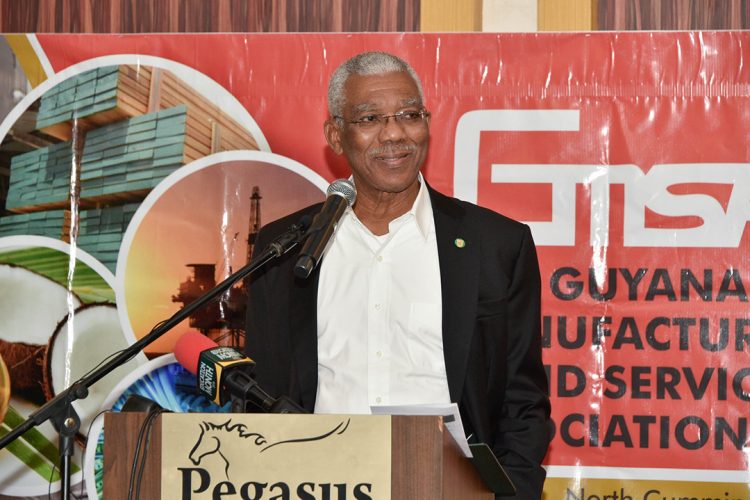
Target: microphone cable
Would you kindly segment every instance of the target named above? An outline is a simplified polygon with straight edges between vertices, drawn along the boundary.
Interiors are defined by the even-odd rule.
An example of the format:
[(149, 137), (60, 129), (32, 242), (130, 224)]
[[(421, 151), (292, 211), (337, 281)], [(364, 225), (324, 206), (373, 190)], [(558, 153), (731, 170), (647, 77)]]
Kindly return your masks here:
[(128, 500), (137, 500), (140, 496), (140, 490), (146, 462), (147, 455), (150, 444), (152, 429), (157, 417), (161, 415), (165, 410), (155, 405), (149, 409), (149, 412), (140, 427), (135, 448), (128, 490)]
[[(84, 489), (85, 487), (85, 479), (83, 475), (86, 468), (86, 460), (85, 449), (81, 450), (80, 468), (82, 472), (82, 478), (80, 483), (80, 487), (78, 495), (73, 491), (73, 486), (71, 486), (70, 496), (76, 500), (82, 500), (87, 493)], [(89, 443), (90, 435), (94, 422), (105, 413), (108, 411), (106, 410), (102, 410), (94, 416), (86, 431), (84, 443)], [(57, 463), (53, 463), (50, 477), (48, 483), (47, 499), (52, 500), (52, 477), (58, 469)]]

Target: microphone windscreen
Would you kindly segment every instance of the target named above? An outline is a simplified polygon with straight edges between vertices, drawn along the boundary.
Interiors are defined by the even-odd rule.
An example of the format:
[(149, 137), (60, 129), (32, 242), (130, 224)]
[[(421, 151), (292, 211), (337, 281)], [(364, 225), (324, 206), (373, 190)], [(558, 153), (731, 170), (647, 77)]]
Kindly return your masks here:
[(327, 197), (334, 195), (342, 196), (346, 200), (348, 205), (351, 206), (355, 203), (357, 194), (356, 189), (353, 183), (347, 179), (337, 179), (331, 183), (327, 189)]
[(123, 412), (139, 412), (152, 413), (156, 412), (161, 413), (171, 413), (171, 411), (167, 410), (154, 401), (138, 394), (132, 393), (125, 401), (120, 411)]
[(174, 351), (175, 356), (179, 364), (194, 375), (197, 375), (199, 360), (201, 352), (218, 346), (215, 342), (204, 335), (197, 332), (191, 331), (182, 335), (175, 344)]

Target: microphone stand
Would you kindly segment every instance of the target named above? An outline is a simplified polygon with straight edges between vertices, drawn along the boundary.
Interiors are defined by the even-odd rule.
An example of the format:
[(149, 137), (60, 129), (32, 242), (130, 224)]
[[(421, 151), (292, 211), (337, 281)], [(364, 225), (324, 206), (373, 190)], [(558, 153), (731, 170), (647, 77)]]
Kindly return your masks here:
[(147, 346), (187, 318), (195, 311), (222, 294), (236, 282), (248, 276), (269, 262), (280, 257), (296, 246), (307, 236), (306, 231), (311, 219), (304, 215), (301, 220), (269, 244), (247, 264), (208, 291), (203, 295), (181, 309), (168, 319), (158, 324), (145, 336), (121, 351), (104, 364), (79, 379), (28, 417), (25, 421), (0, 438), (0, 450), (32, 428), (50, 419), (59, 433), (59, 447), (62, 484), (61, 488), (63, 500), (69, 500), (70, 496), (71, 458), (73, 454), (74, 438), (80, 428), (80, 418), (72, 405), (74, 401), (87, 397), (89, 387), (118, 367), (130, 360)]

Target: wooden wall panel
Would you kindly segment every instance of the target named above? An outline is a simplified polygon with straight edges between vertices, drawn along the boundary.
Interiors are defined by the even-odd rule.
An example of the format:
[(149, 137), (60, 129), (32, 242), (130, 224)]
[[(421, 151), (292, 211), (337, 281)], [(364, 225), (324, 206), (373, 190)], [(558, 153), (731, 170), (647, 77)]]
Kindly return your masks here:
[[(0, 31), (4, 33), (57, 32), (141, 33), (152, 32), (340, 32), (389, 31), (481, 31), (482, 0), (285, 0), (0, 0)], [(679, 30), (750, 29), (750, 0), (538, 0), (538, 28), (544, 31), (571, 30)]]
[(597, 0), (597, 29), (602, 30), (703, 30), (746, 29), (750, 28), (750, 1), (746, 0)]
[(419, 31), (420, 0), (158, 0), (0, 0), (0, 31), (5, 33), (60, 32), (82, 33), (87, 32), (110, 33), (184, 32), (342, 32), (383, 31)]
[(421, 19), (420, 24), (422, 32), (464, 32), (482, 31), (482, 0), (466, 0), (462, 1), (446, 0), (422, 0), (420, 7), (421, 11), (420, 15)]
[(594, 0), (538, 0), (537, 7), (538, 21), (537, 26), (539, 31), (589, 31), (594, 29), (594, 23), (595, 17), (594, 10), (596, 6)]
[(334, 31), (420, 31), (420, 12), (421, 4), (420, 0), (373, 0), (361, 1), (339, 0), (343, 5), (341, 10), (342, 14), (342, 29)]

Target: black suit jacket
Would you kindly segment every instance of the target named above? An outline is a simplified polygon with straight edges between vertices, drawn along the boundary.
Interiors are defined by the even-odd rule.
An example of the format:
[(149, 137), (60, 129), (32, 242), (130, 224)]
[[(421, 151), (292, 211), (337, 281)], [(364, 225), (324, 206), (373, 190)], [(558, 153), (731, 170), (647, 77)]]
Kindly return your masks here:
[[(546, 375), (541, 360), (540, 303), (540, 277), (534, 244), (528, 227), (484, 208), (442, 195), (428, 187), (435, 221), (441, 278), (443, 322), (443, 348), (451, 400), (458, 403), (466, 433), (476, 441), (489, 444), (519, 490), (515, 498), (530, 499), (540, 498), (545, 475), (540, 463), (546, 452), (550, 438), (549, 404)], [(297, 254), (293, 250), (256, 275), (251, 283), (246, 338), (246, 353), (257, 362), (256, 379), (273, 396), (287, 395), (309, 411), (314, 409), (317, 386), (317, 270), (306, 280), (295, 278), (293, 272)], [(259, 235), (255, 248), (260, 249), (307, 213), (314, 214), (321, 208), (319, 204), (265, 226)]]

